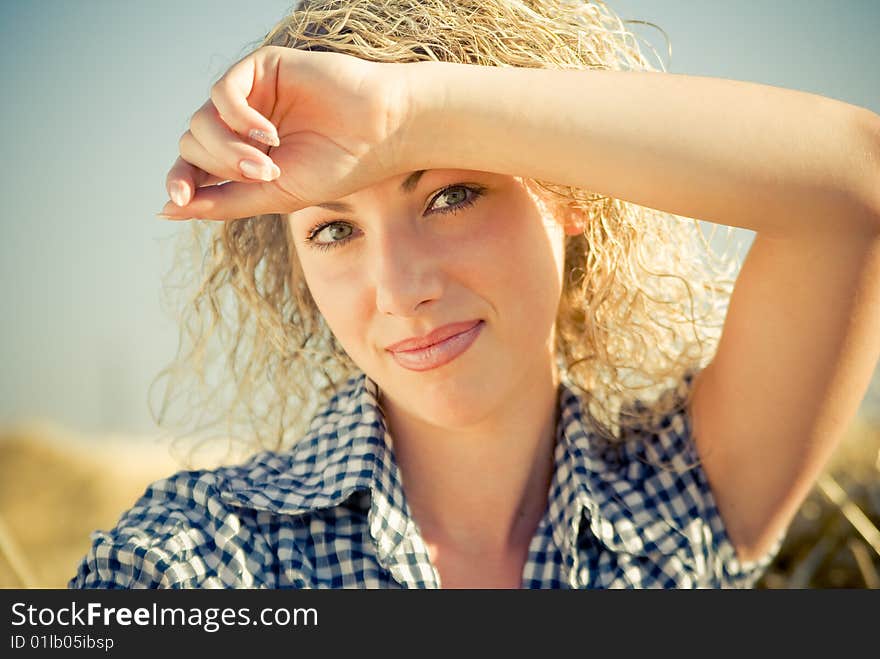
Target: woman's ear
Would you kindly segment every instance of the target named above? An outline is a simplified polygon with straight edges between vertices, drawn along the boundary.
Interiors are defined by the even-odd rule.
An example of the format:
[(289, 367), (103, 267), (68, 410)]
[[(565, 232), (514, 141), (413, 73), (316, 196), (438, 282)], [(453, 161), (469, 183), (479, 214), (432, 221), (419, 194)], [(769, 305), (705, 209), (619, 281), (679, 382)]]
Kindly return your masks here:
[(583, 234), (583, 230), (581, 226), (577, 225), (569, 224), (565, 224), (565, 234), (568, 236), (581, 235)]
[(568, 209), (562, 213), (564, 224), (565, 234), (568, 236), (579, 235), (583, 234), (585, 226), (584, 227), (585, 218), (583, 214), (574, 210)]

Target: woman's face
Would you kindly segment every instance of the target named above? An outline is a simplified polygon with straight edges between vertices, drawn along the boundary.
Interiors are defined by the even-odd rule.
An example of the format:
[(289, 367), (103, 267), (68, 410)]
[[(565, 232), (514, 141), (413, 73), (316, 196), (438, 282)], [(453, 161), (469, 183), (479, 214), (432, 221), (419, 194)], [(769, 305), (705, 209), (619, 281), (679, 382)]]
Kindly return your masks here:
[[(562, 287), (565, 230), (517, 177), (467, 170), (428, 170), (416, 181), (417, 173), (393, 177), (334, 202), (350, 206), (350, 210), (330, 210), (315, 206), (289, 214), (290, 234), (310, 291), (325, 320), (349, 356), (382, 390), (384, 404), (399, 405), (428, 422), (446, 427), (463, 426), (478, 422), (505, 400), (526, 388), (536, 375), (553, 370), (555, 318)], [(445, 324), (483, 320), (481, 329), (468, 349), (449, 362), (427, 370), (411, 370), (401, 365), (385, 347), (411, 337), (420, 337)]]

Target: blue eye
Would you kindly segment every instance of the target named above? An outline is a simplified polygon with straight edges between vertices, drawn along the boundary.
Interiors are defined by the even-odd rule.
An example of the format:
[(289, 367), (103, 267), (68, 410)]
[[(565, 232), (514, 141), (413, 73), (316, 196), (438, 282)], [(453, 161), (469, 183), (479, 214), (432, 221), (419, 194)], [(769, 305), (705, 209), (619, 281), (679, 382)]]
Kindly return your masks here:
[[(315, 232), (316, 234), (326, 231), (327, 237), (331, 238), (331, 243), (336, 242), (343, 242), (350, 236), (352, 227), (349, 224), (341, 222), (335, 222), (323, 225), (323, 229)], [(348, 229), (348, 234), (344, 231), (340, 231), (340, 229)], [(325, 243), (315, 243), (320, 245)]]
[[(455, 185), (446, 188), (439, 193), (434, 199), (435, 201), (445, 196), (450, 196), (455, 197), (455, 195), (449, 195), (450, 191), (460, 191), (463, 200), (447, 207), (438, 209), (434, 212), (445, 213), (456, 212), (456, 211), (473, 204), (475, 199), (480, 193), (480, 191), (464, 186), (459, 185)], [(467, 193), (469, 191), (474, 195), (469, 197)]]
[[(321, 250), (334, 249), (350, 241), (354, 230), (352, 225), (343, 221), (333, 221), (320, 224), (311, 229), (305, 241), (311, 247)], [(458, 191), (462, 200), (442, 208), (438, 208), (431, 212), (440, 214), (454, 213), (474, 204), (477, 198), (481, 196), (485, 188), (480, 186), (468, 186), (456, 184), (442, 189), (434, 198), (433, 202), (445, 196), (456, 198), (455, 194), (448, 194), (452, 191)], [(317, 236), (322, 233), (326, 233), (329, 240), (321, 241), (317, 240)]]
[[(306, 239), (306, 243), (311, 247), (321, 250), (332, 249), (347, 242), (350, 238), (352, 228), (350, 224), (340, 221), (335, 221), (321, 224), (312, 229)], [(340, 238), (339, 240), (321, 241), (317, 240), (318, 235), (326, 232), (329, 234), (331, 238)], [(340, 236), (339, 228), (348, 228), (348, 234)]]

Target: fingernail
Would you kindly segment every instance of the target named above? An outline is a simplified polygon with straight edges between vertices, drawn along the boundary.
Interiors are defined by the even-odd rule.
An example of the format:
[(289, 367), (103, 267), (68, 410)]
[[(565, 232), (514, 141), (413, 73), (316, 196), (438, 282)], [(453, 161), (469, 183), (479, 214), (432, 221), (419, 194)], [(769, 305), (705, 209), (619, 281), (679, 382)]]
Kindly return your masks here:
[(280, 141), (277, 135), (274, 131), (272, 133), (259, 129), (251, 129), (248, 134), (249, 138), (269, 146), (276, 147), (280, 145)]
[(188, 203), (188, 191), (185, 185), (180, 181), (173, 181), (169, 186), (169, 194), (172, 200), (177, 206), (182, 207)]
[(239, 162), (239, 167), (242, 173), (249, 178), (270, 181), (276, 179), (280, 174), (280, 170), (274, 163), (271, 167), (267, 167), (260, 163), (245, 159)]

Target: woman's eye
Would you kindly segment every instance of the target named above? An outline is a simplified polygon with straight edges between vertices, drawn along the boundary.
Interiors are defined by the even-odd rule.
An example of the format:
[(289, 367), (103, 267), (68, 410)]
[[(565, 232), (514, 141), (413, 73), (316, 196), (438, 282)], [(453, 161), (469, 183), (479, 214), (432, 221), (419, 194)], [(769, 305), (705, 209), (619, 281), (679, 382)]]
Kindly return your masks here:
[(313, 236), (319, 243), (334, 242), (339, 242), (344, 240), (350, 236), (351, 232), (351, 226), (340, 222), (335, 222), (330, 224), (325, 225), (320, 231), (316, 232)]
[(319, 250), (328, 250), (343, 245), (351, 239), (353, 228), (350, 224), (342, 221), (334, 221), (327, 223), (321, 224), (312, 229), (306, 238), (305, 241), (308, 246)]
[[(457, 206), (468, 200), (468, 191), (475, 192), (468, 188), (458, 185), (452, 186), (440, 192), (435, 198), (436, 201), (444, 198), (453, 200), (445, 207), (435, 209), (441, 212), (448, 209), (448, 208)], [(436, 208), (433, 204), (431, 208)]]

